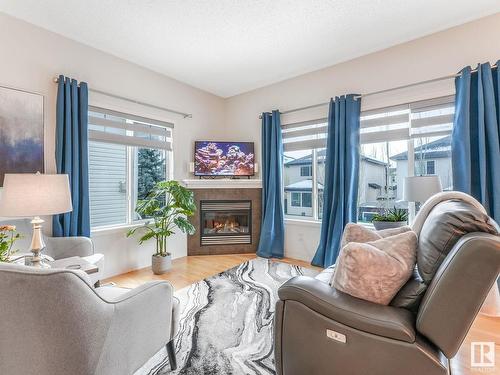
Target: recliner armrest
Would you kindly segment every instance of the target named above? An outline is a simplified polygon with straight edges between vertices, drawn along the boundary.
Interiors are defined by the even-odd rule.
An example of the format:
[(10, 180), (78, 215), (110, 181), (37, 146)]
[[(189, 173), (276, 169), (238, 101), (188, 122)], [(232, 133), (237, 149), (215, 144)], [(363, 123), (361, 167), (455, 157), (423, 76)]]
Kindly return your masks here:
[(283, 301), (292, 300), (300, 303), (320, 314), (347, 326), (369, 333), (381, 336), (411, 343), (415, 341), (415, 319), (411, 312), (404, 309), (390, 306), (381, 305), (359, 299), (339, 291), (325, 283), (307, 276), (297, 276), (284, 283), (278, 290), (279, 298)]

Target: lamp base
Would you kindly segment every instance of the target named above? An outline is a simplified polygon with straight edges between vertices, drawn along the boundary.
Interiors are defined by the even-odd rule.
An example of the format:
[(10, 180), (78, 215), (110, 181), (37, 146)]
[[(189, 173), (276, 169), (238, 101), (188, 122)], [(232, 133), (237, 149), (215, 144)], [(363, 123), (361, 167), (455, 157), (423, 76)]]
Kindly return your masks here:
[(41, 254), (38, 259), (37, 256), (33, 255), (32, 257), (28, 256), (25, 259), (25, 265), (27, 266), (39, 268), (51, 268), (51, 265)]
[(43, 238), (42, 229), (42, 224), (45, 221), (39, 217), (34, 217), (31, 223), (33, 226), (33, 233), (31, 245), (29, 250), (33, 253), (33, 257), (29, 261), (30, 264), (28, 264), (28, 258), (26, 261), (26, 265), (39, 268), (50, 268), (51, 266), (46, 262), (41, 253), (45, 246)]

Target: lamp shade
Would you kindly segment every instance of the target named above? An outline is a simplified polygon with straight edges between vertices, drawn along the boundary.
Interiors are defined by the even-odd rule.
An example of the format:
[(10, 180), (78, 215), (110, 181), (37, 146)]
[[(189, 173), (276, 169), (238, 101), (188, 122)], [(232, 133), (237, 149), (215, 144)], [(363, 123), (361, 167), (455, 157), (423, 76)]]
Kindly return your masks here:
[(410, 202), (417, 202), (424, 203), (427, 199), (436, 194), (442, 191), (441, 183), (439, 177), (434, 175), (432, 176), (419, 176), (405, 177), (404, 184), (404, 194), (403, 199)]
[(0, 197), (0, 216), (19, 217), (27, 217), (58, 214), (68, 212), (72, 210), (72, 204), (70, 192), (68, 175), (62, 174), (38, 174), (5, 174), (3, 191)]

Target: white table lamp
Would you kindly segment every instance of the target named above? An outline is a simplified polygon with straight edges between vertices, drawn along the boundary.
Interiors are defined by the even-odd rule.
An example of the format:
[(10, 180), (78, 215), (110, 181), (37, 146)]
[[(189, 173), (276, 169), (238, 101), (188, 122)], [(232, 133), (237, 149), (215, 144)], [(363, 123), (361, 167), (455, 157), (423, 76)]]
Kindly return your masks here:
[(422, 204), (433, 195), (442, 191), (442, 188), (440, 180), (438, 176), (433, 175), (431, 176), (417, 176), (405, 177), (404, 182), (403, 195), (403, 199), (408, 202), (409, 214), (409, 223), (412, 223), (415, 217), (416, 208), (414, 202)]
[(440, 180), (438, 176), (433, 175), (431, 176), (417, 176), (405, 177), (403, 195), (403, 199), (409, 202), (416, 202), (423, 203), (429, 198), (437, 193), (442, 192), (442, 188)]
[(33, 235), (30, 250), (33, 254), (32, 262), (33, 266), (44, 267), (50, 267), (42, 261), (41, 252), (45, 246), (41, 230), (43, 221), (40, 216), (45, 215), (53, 215), (72, 211), (72, 205), (68, 175), (60, 174), (5, 174), (4, 185), (0, 200), (0, 216), (9, 217), (33, 217)]

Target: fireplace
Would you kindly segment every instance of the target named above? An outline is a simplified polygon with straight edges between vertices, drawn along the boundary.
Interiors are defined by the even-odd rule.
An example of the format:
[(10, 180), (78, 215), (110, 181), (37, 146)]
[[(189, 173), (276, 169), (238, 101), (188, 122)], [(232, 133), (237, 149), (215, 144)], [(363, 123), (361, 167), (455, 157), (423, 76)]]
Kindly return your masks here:
[[(194, 235), (188, 235), (187, 255), (211, 255), (256, 253), (261, 224), (261, 202), (262, 188), (244, 188), (238, 187), (239, 183), (247, 183), (252, 180), (229, 180), (225, 181), (211, 180), (194, 181), (208, 188), (197, 187), (193, 189), (197, 213), (188, 219), (196, 229)], [(221, 185), (227, 185), (231, 188), (226, 188)]]
[(200, 246), (222, 245), (252, 244), (252, 200), (200, 200)]

